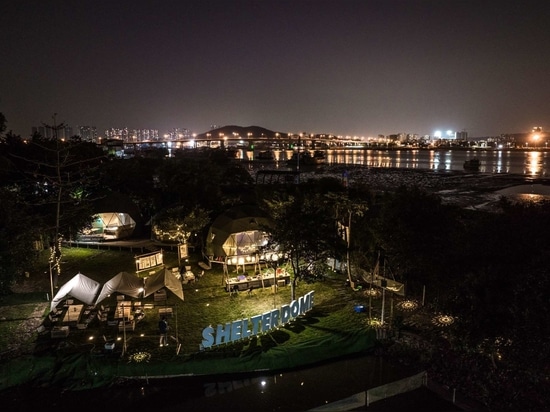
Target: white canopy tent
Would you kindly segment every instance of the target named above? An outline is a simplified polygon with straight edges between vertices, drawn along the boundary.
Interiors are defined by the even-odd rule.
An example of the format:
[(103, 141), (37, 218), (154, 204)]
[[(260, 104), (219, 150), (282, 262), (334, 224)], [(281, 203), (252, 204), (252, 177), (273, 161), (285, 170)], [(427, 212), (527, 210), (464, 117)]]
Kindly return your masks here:
[(66, 296), (70, 296), (86, 304), (90, 305), (94, 304), (95, 299), (100, 287), (100, 283), (94, 280), (89, 278), (79, 272), (78, 274), (68, 281), (68, 282), (61, 286), (59, 290), (51, 302), (50, 311), (53, 311), (57, 306)]
[(120, 272), (104, 284), (95, 302), (96, 305), (103, 300), (115, 292), (130, 296), (134, 298), (139, 298), (142, 291), (144, 291), (144, 280), (134, 274), (126, 272)]
[(183, 301), (184, 299), (183, 289), (181, 281), (168, 269), (163, 269), (145, 279), (144, 294), (144, 298), (154, 293), (164, 287), (168, 289), (177, 296)]

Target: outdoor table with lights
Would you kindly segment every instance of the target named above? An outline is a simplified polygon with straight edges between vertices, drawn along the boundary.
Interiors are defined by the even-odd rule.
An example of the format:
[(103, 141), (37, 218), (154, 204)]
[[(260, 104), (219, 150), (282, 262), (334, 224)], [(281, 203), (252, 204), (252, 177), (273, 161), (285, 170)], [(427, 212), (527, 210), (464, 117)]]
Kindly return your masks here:
[(62, 323), (65, 325), (72, 326), (76, 327), (76, 326), (79, 322), (82, 310), (84, 306), (83, 304), (71, 304), (73, 305), (68, 305), (67, 310), (64, 315)]
[[(226, 291), (230, 292), (234, 290), (246, 290), (258, 288), (262, 288), (271, 286), (275, 284), (275, 274), (266, 274), (264, 275), (248, 276), (242, 275), (235, 277), (229, 278), (225, 280), (225, 287)], [(278, 285), (287, 285), (290, 281), (290, 276), (287, 274), (281, 274), (276, 277)]]
[(115, 319), (122, 319), (129, 320), (130, 318), (131, 313), (132, 303), (131, 301), (119, 301), (116, 308), (115, 313)]
[(190, 270), (186, 270), (183, 276), (183, 281), (184, 283), (193, 282), (195, 281), (195, 277), (194, 273)]

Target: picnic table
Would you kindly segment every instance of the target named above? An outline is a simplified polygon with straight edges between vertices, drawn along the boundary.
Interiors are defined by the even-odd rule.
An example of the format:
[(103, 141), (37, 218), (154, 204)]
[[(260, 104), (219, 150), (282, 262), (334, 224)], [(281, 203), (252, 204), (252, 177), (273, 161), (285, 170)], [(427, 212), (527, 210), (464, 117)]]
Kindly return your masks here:
[(130, 301), (118, 301), (117, 304), (115, 311), (115, 319), (120, 319), (129, 320), (131, 315), (132, 306), (132, 302)]
[(82, 310), (84, 306), (83, 304), (70, 304), (72, 305), (68, 305), (62, 321), (62, 324), (69, 326), (76, 326), (79, 322)]

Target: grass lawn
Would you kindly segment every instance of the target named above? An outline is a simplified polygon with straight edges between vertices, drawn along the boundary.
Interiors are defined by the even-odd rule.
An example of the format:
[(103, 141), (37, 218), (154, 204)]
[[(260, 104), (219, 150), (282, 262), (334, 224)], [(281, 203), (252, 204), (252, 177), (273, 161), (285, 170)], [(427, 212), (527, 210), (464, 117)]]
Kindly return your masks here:
[[(49, 333), (35, 334), (29, 339), (37, 342), (37, 348), (73, 347), (103, 349), (105, 339), (118, 341), (120, 349), (125, 338), (127, 345), (127, 353), (146, 351), (154, 357), (174, 356), (178, 342), (182, 344), (178, 355), (192, 354), (199, 351), (204, 328), (258, 315), (291, 302), (290, 286), (279, 287), (275, 292), (269, 287), (256, 289), (250, 294), (243, 292), (231, 295), (224, 289), (222, 265), (213, 265), (198, 282), (183, 285), (184, 297), (183, 301), (168, 290), (166, 301), (154, 301), (153, 294), (144, 299), (126, 298), (133, 301), (140, 301), (146, 306), (144, 318), (136, 323), (135, 330), (124, 333), (118, 330), (118, 326), (109, 326), (95, 318), (85, 330), (71, 328), (69, 337), (60, 339), (51, 339)], [(285, 327), (261, 336), (260, 342), (262, 346), (292, 345), (333, 334), (343, 334), (368, 326), (367, 313), (356, 313), (353, 308), (358, 304), (368, 305), (368, 298), (360, 291), (353, 291), (346, 283), (345, 274), (329, 272), (324, 281), (314, 283), (298, 282), (296, 298), (315, 290), (313, 309)], [(58, 279), (61, 286), (79, 272), (103, 284), (121, 271), (135, 273), (135, 252), (78, 248), (64, 248), (62, 272)], [(11, 321), (0, 322), (0, 351), (5, 352), (21, 320), (29, 317), (40, 303), (44, 309), (41, 315), (45, 318), (49, 311), (47, 298), (50, 288), (49, 276), (46, 270), (42, 275), (32, 274), (24, 283), (35, 284), (35, 291), (7, 296), (1, 303), (0, 310), (6, 310), (2, 317)], [(163, 307), (172, 307), (174, 315), (170, 318), (169, 347), (159, 348), (158, 326), (159, 311)], [(178, 267), (177, 252), (165, 250), (163, 260), (167, 268)], [(188, 263), (195, 274), (200, 273), (197, 257), (191, 256)], [(116, 307), (116, 293), (100, 303), (105, 306)], [(373, 301), (375, 314), (380, 305), (380, 299)], [(238, 344), (228, 344), (226, 348), (233, 346), (239, 348)]]

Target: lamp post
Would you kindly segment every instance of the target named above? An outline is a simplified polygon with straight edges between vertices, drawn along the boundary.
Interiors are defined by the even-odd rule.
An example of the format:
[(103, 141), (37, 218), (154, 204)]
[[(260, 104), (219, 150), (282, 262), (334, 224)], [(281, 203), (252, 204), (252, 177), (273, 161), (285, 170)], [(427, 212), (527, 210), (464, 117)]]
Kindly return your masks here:
[(53, 278), (52, 269), (52, 264), (50, 260), (49, 265), (49, 269), (50, 283), (51, 293), (50, 300), (52, 300), (53, 302), (54, 292)]
[(124, 303), (121, 304), (122, 311), (122, 315), (123, 333), (123, 344), (122, 355), (120, 356), (124, 356), (127, 348), (126, 337), (126, 319), (125, 314)]

